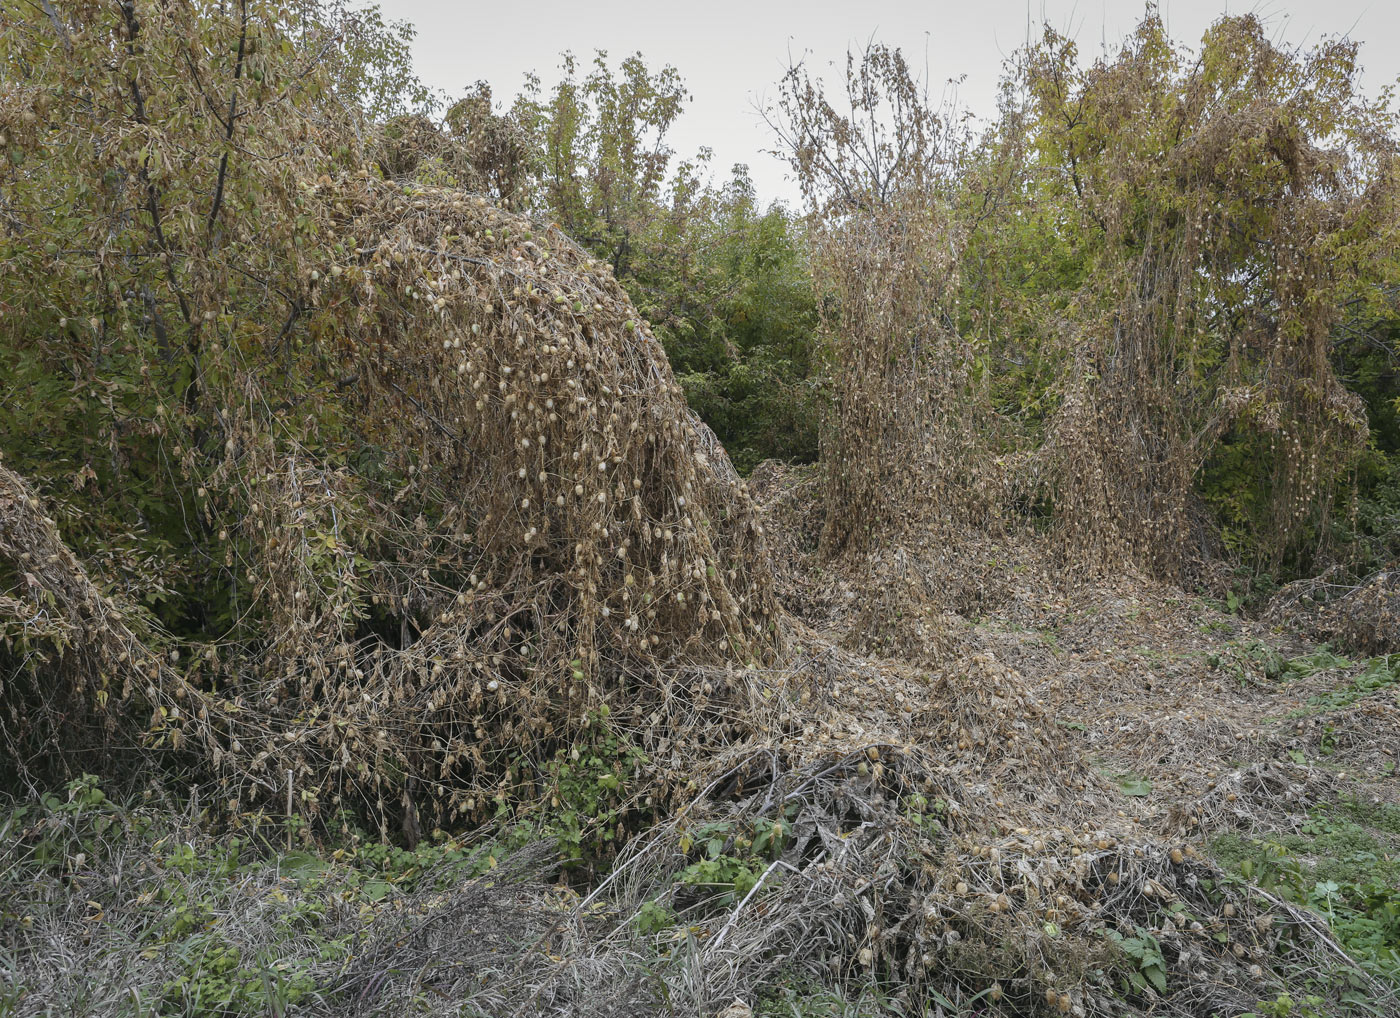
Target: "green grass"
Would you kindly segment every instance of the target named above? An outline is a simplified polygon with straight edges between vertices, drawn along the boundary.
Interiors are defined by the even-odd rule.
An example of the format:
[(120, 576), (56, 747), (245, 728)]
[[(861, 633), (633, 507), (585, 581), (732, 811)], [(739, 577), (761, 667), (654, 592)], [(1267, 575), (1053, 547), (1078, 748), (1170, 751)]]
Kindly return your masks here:
[(925, 999), (917, 1000), (900, 1000), (895, 996), (902, 987), (901, 983), (884, 984), (871, 980), (855, 980), (843, 986), (818, 985), (803, 977), (798, 977), (789, 984), (769, 991), (760, 997), (754, 1009), (755, 1018), (880, 1018), (915, 1015), (948, 1018), (959, 1018), (1000, 1013), (993, 1007), (989, 1010), (993, 991), (990, 986), (957, 1002), (930, 988)]

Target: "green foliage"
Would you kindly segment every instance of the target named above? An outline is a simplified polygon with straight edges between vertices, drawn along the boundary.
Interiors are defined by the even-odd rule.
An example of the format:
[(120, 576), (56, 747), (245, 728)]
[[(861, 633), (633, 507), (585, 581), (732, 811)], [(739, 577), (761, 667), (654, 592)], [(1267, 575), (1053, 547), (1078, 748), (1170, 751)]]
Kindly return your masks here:
[(1285, 663), (1283, 677), (1288, 680), (1306, 678), (1320, 671), (1350, 667), (1352, 662), (1347, 658), (1337, 654), (1325, 645), (1309, 653), (1290, 659)]
[(1124, 777), (1119, 780), (1119, 788), (1126, 795), (1133, 797), (1145, 797), (1150, 795), (1153, 786), (1149, 780), (1133, 777)]
[(742, 167), (725, 187), (707, 195), (687, 242), (698, 250), (689, 271), (633, 288), (635, 299), (652, 320), (693, 409), (715, 431), (741, 474), (766, 458), (806, 463), (815, 459), (821, 396), (813, 363), (816, 310), (800, 222), (778, 205), (760, 211), (753, 188)]
[[(540, 207), (555, 216), (568, 233), (610, 264), (620, 280), (631, 273), (648, 233), (664, 229), (665, 193), (673, 151), (666, 143), (666, 135), (690, 97), (677, 69), (668, 65), (653, 73), (639, 53), (624, 57), (616, 71), (609, 65), (606, 52), (598, 50), (588, 73), (580, 79), (578, 62), (572, 53), (562, 54), (562, 79), (547, 98), (542, 93), (538, 76), (531, 74), (512, 112), (535, 140)], [(683, 192), (690, 183), (684, 168), (671, 183), (672, 190)]]
[(401, 115), (432, 113), (443, 101), (414, 74), (411, 50), (416, 31), (412, 23), (405, 20), (386, 21), (378, 5), (372, 4), (351, 9), (345, 0), (332, 0), (321, 8), (321, 17), (335, 26), (339, 34), (339, 44), (328, 51), (327, 58), (336, 92), (344, 102), (361, 107), (370, 120), (378, 122)]
[(631, 830), (651, 819), (652, 814), (629, 787), (640, 769), (648, 763), (646, 755), (615, 732), (606, 722), (606, 715), (595, 717), (587, 729), (588, 737), (565, 749), (558, 750), (546, 770), (544, 779), (547, 807), (538, 821), (543, 835), (554, 840), (566, 865), (592, 873), (606, 868)]
[(1244, 1013), (1240, 1018), (1322, 1018), (1326, 1013), (1324, 999), (1315, 995), (1306, 995), (1297, 1001), (1290, 993), (1282, 992), (1273, 1001), (1261, 1001), (1256, 1005), (1257, 1011)]
[(1261, 680), (1270, 682), (1295, 675), (1288, 670), (1291, 663), (1277, 649), (1262, 641), (1252, 640), (1242, 644), (1232, 641), (1226, 644), (1223, 653), (1214, 652), (1207, 655), (1206, 662), (1211, 668), (1223, 670), (1242, 686), (1255, 683)]
[(175, 1014), (196, 1018), (236, 1015), (259, 1016), (267, 1014), (285, 1014), (288, 1008), (300, 1003), (316, 986), (315, 979), (305, 966), (273, 961), (270, 957), (247, 959), (239, 948), (215, 936), (195, 935), (181, 938), (177, 949), (166, 954), (173, 971), (180, 973), (161, 986), (161, 1006), (158, 1013)]
[(86, 872), (136, 865), (149, 874), (139, 895), (97, 883), (84, 889), (94, 931), (113, 924), (110, 912), (123, 912), (124, 928), (137, 931), (123, 949), (142, 962), (157, 964), (164, 977), (158, 985), (133, 986), (130, 991), (155, 1014), (199, 1017), (284, 1015), (317, 987), (316, 967), (344, 955), (349, 941), (332, 935), (324, 901), (291, 901), (281, 891), (273, 891), (269, 936), (256, 946), (240, 942), (222, 919), (231, 909), (252, 907), (242, 886), (260, 880), (270, 863), (238, 836), (216, 841), (201, 833), (178, 832), (162, 812), (140, 804), (117, 803), (106, 797), (94, 776), (86, 775), (67, 783), (65, 796), (46, 794), (34, 805), (18, 805), (0, 813), (0, 829), (10, 839), (0, 857), (9, 885), (0, 900), (0, 916), (26, 930), (47, 911), (60, 912)]
[[(58, 507), (65, 538), (99, 576), (138, 595), (166, 628), (182, 636), (222, 633), (249, 617), (253, 586), (236, 564), (248, 551), (237, 526), (250, 494), (228, 479), (250, 412), (228, 392), (248, 366), (278, 361), (281, 389), (263, 393), (280, 411), (284, 436), (308, 437), (310, 447), (333, 448), (340, 435), (332, 395), (314, 381), (327, 353), (300, 330), (313, 304), (308, 273), (342, 250), (304, 183), (353, 165), (351, 124), (378, 110), (421, 101), (422, 91), (402, 65), (409, 29), (385, 22), (373, 8), (353, 14), (307, 2), (281, 6), (255, 0), (238, 5), (81, 5), (52, 20), (38, 7), (16, 11), (0, 31), (0, 65), (24, 71), (0, 97), (0, 130), (31, 157), (0, 168), (9, 226), (0, 239), (0, 372), (9, 382), (0, 393), (0, 454)], [(114, 75), (112, 45), (129, 54)]]
[(963, 257), (959, 303), (959, 331), (974, 341), (995, 408), (1027, 442), (1043, 441), (1047, 421), (1057, 407), (1056, 380), (1066, 368), (1064, 351), (1052, 338), (1071, 309), (1075, 293), (1088, 281), (1090, 241), (1078, 237), (1055, 201), (1047, 201), (1024, 158), (1023, 147), (1034, 140), (1011, 106), (972, 158), (961, 199), (974, 223)]
[(718, 822), (702, 824), (685, 832), (679, 845), (693, 860), (675, 877), (677, 886), (693, 888), (698, 894), (698, 902), (706, 911), (730, 908), (753, 890), (769, 867), (769, 862), (780, 857), (791, 833), (791, 826), (783, 819), (760, 819), (747, 823)]
[(722, 914), (756, 891), (772, 890), (777, 881), (772, 864), (781, 857), (791, 838), (792, 829), (789, 820), (778, 818), (703, 823), (684, 830), (678, 844), (686, 856), (686, 865), (675, 874), (667, 893), (642, 905), (634, 919), (635, 928), (646, 937), (662, 933), (684, 920)]
[(638, 932), (644, 936), (653, 936), (674, 925), (675, 921), (675, 913), (661, 901), (645, 901), (639, 908), (634, 919)]
[(1338, 941), (1367, 972), (1400, 988), (1400, 839), (1396, 835), (1397, 819), (1394, 808), (1373, 808), (1347, 801), (1313, 813), (1298, 833), (1277, 834), (1267, 839), (1228, 834), (1213, 840), (1211, 850), (1225, 867), (1283, 899), (1312, 909), (1325, 917)]
[(1277, 649), (1261, 641), (1254, 640), (1246, 644), (1243, 651), (1260, 669), (1266, 679), (1275, 680), (1284, 674), (1288, 663)]
[[(1371, 658), (1361, 663), (1360, 671), (1348, 677), (1343, 684), (1309, 698), (1307, 707), (1294, 713), (1304, 715), (1346, 708), (1367, 697), (1400, 684), (1400, 655), (1390, 654)], [(1303, 679), (1323, 671), (1351, 669), (1355, 663), (1323, 646), (1312, 652), (1289, 660), (1282, 666), (1281, 677), (1286, 680)]]
[[(1365, 424), (1359, 400), (1344, 391), (1328, 360), (1331, 339), (1352, 301), (1372, 302), (1376, 283), (1393, 271), (1395, 116), (1387, 95), (1374, 102), (1358, 91), (1356, 45), (1342, 38), (1299, 53), (1277, 49), (1254, 16), (1220, 18), (1193, 52), (1174, 42), (1152, 7), (1116, 54), (1081, 65), (1075, 43), (1051, 30), (1024, 55), (1021, 80), (1039, 199), (1064, 218), (1058, 242), (1078, 248), (1086, 268), (1067, 315), (1065, 354), (1075, 366), (1057, 384), (1064, 397), (1050, 435), (1064, 461), (1055, 494), (1057, 510), (1076, 541), (1111, 545), (1167, 574), (1179, 575), (1192, 540), (1196, 498), (1214, 509), (1229, 551), (1260, 568), (1303, 569), (1324, 550), (1334, 493), (1360, 450)], [(1095, 478), (1114, 474), (1124, 478), (1105, 493)]]
[(1351, 488), (1343, 492), (1331, 521), (1338, 545), (1347, 550), (1352, 570), (1361, 575), (1369, 574), (1400, 557), (1400, 369), (1400, 309), (1395, 302), (1400, 288), (1393, 276), (1366, 295), (1339, 324), (1330, 358), (1339, 377), (1364, 402), (1369, 428), (1368, 446), (1356, 464)]
[[(13, 937), (8, 946), (42, 935), (86, 902), (82, 923), (94, 934), (106, 937), (131, 975), (123, 992), (142, 1004), (138, 1014), (210, 1018), (262, 1018), (291, 1015), (314, 999), (333, 1000), (339, 968), (356, 946), (351, 915), (364, 924), (411, 901), (432, 901), (495, 869), (501, 859), (535, 832), (509, 830), (502, 839), (465, 842), (437, 833), (410, 849), (378, 842), (352, 829), (341, 844), (314, 851), (287, 851), (264, 840), (258, 826), (245, 835), (213, 835), (198, 816), (180, 812), (188, 804), (110, 799), (93, 775), (69, 781), (64, 791), (24, 804), (0, 803), (0, 922)], [(0, 989), (0, 1014), (7, 1014), (7, 994), (24, 1001), (25, 985)]]
[(1150, 985), (1159, 995), (1167, 992), (1167, 968), (1160, 944), (1149, 931), (1139, 927), (1135, 936), (1127, 937), (1115, 930), (1107, 930), (1107, 937), (1123, 954), (1128, 963), (1121, 978), (1124, 996), (1141, 993)]
[(1308, 702), (1310, 706), (1323, 710), (1334, 710), (1347, 707), (1374, 693), (1400, 685), (1400, 655), (1391, 654), (1370, 659), (1360, 673), (1355, 676), (1344, 686), (1310, 698)]

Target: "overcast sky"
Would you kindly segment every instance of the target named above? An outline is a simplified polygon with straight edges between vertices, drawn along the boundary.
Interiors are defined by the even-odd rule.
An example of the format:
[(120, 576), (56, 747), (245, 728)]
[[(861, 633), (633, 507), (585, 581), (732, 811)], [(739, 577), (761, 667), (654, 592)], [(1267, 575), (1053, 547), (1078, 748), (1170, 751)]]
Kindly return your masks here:
[[(796, 200), (797, 191), (781, 162), (764, 152), (773, 142), (755, 107), (771, 100), (789, 58), (804, 58), (816, 69), (843, 60), (848, 47), (859, 47), (871, 38), (903, 48), (913, 68), (926, 70), (936, 96), (944, 80), (964, 76), (957, 95), (964, 106), (982, 117), (994, 113), (996, 85), (1004, 60), (1027, 39), (1028, 26), (1047, 21), (1078, 39), (1082, 56), (1094, 56), (1129, 32), (1145, 9), (1139, 0), (956, 0), (854, 0), (775, 3), (764, 0), (706, 0), (683, 4), (667, 0), (378, 0), (387, 17), (410, 21), (419, 29), (414, 48), (417, 72), (427, 83), (455, 96), (479, 79), (491, 82), (496, 98), (507, 103), (518, 91), (525, 71), (537, 71), (547, 87), (558, 79), (558, 54), (568, 48), (586, 61), (599, 48), (616, 58), (640, 50), (651, 67), (671, 63), (682, 73), (694, 98), (670, 135), (678, 156), (692, 155), (701, 145), (714, 149), (713, 174), (725, 178), (732, 163), (748, 162), (761, 199)], [(1257, 12), (1274, 38), (1292, 44), (1308, 44), (1330, 35), (1347, 35), (1362, 42), (1363, 86), (1371, 94), (1400, 77), (1400, 0), (1164, 0), (1159, 6), (1174, 37), (1195, 45), (1210, 22), (1223, 13)]]

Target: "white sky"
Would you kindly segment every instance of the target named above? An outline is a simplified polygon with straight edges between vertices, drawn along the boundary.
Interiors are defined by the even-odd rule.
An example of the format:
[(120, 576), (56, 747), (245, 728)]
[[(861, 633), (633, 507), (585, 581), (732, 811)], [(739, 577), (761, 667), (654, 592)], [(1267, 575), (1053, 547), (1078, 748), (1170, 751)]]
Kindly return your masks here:
[[(428, 84), (456, 96), (480, 78), (491, 82), (496, 99), (507, 103), (518, 92), (525, 71), (536, 70), (547, 88), (558, 79), (558, 53), (569, 48), (586, 64), (595, 49), (607, 49), (612, 62), (639, 50), (652, 68), (671, 63), (681, 72), (694, 98), (668, 137), (680, 158), (705, 146), (713, 149), (712, 173), (722, 180), (735, 162), (748, 162), (761, 200), (779, 198), (795, 203), (798, 194), (783, 163), (763, 151), (774, 144), (754, 106), (776, 97), (776, 85), (790, 57), (805, 57), (815, 70), (843, 60), (848, 47), (859, 47), (872, 38), (903, 49), (913, 69), (926, 67), (935, 97), (945, 79), (966, 76), (957, 93), (962, 104), (980, 116), (992, 115), (1002, 62), (1026, 40), (1028, 27), (1047, 21), (1078, 39), (1081, 55), (1090, 58), (1122, 38), (1139, 20), (1145, 5), (1139, 0), (854, 0), (778, 3), (765, 0), (711, 0), (682, 4), (667, 0), (378, 0), (385, 17), (410, 21), (419, 29), (414, 51), (417, 72)], [(1162, 0), (1160, 8), (1174, 37), (1195, 45), (1207, 25), (1222, 13), (1256, 12), (1277, 40), (1308, 45), (1332, 34), (1362, 40), (1363, 87), (1371, 94), (1400, 77), (1400, 0)]]

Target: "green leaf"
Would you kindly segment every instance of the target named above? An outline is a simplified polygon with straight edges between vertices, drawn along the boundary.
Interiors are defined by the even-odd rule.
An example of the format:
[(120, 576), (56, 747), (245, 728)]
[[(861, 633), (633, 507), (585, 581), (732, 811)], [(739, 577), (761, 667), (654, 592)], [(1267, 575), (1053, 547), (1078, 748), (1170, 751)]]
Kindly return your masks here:
[(281, 873), (299, 882), (316, 878), (324, 874), (331, 867), (326, 861), (309, 852), (293, 851), (284, 854), (278, 858), (278, 868)]
[(393, 885), (383, 880), (371, 880), (366, 882), (362, 890), (362, 895), (367, 901), (380, 901), (391, 892)]
[(1167, 986), (1166, 972), (1161, 966), (1153, 965), (1143, 969), (1144, 973), (1159, 993), (1165, 993)]
[(1152, 790), (1152, 784), (1149, 780), (1140, 778), (1124, 778), (1119, 781), (1119, 788), (1126, 795), (1134, 797), (1147, 797)]

